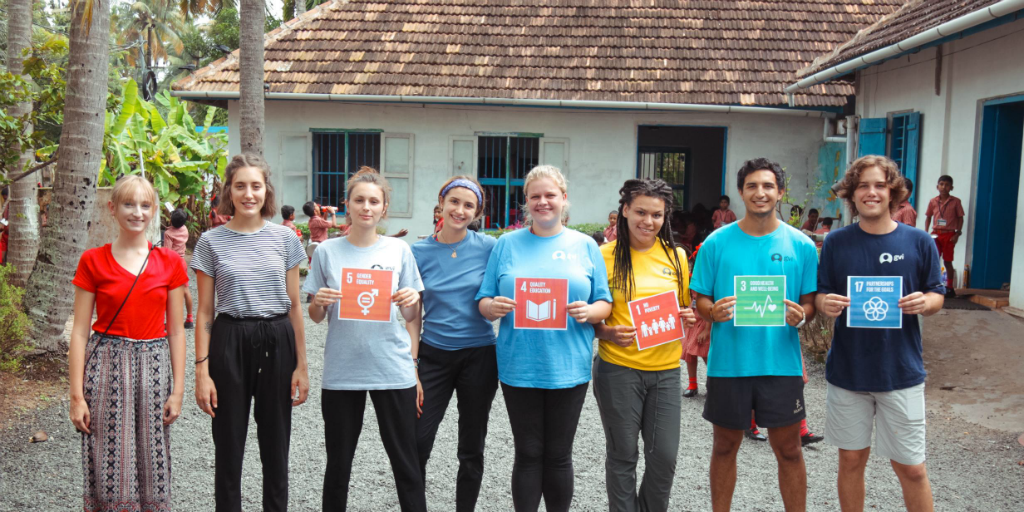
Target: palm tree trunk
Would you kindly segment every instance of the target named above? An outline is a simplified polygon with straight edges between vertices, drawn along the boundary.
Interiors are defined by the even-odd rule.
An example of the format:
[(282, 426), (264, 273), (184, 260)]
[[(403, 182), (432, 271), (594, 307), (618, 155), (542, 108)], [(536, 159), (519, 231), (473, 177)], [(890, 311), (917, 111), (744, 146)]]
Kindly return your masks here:
[(294, 0), (294, 17), (297, 18), (303, 13), (307, 12), (306, 5), (306, 0)]
[[(9, 193), (10, 203), (8, 211), (9, 231), (9, 239), (7, 261), (15, 266), (16, 272), (12, 275), (11, 284), (24, 287), (32, 271), (39, 245), (38, 206), (35, 176), (30, 176), (12, 184)], [(9, 0), (8, 7), (10, 12), (8, 22), (8, 59), (9, 71), (16, 76), (23, 73), (24, 50), (31, 47), (31, 32), (32, 0)], [(20, 158), (13, 174), (19, 174), (33, 163), (33, 151), (31, 147), (22, 148), (16, 143), (13, 150), (20, 152)], [(31, 100), (14, 105), (10, 110), (12, 116), (19, 117), (31, 113), (33, 106)], [(31, 134), (33, 127), (29, 122), (24, 125), (25, 134)]]
[(70, 48), (63, 125), (48, 226), (42, 230), (42, 241), (38, 257), (27, 287), (33, 291), (25, 295), (26, 310), (33, 324), (29, 337), (38, 348), (52, 352), (67, 350), (67, 340), (63, 339), (64, 324), (70, 315), (74, 296), (68, 291), (78, 260), (88, 242), (88, 225), (91, 218), (96, 194), (96, 180), (101, 158), (109, 55), (109, 0), (81, 0), (72, 4), (72, 21), (70, 25)]
[(152, 69), (154, 64), (153, 59), (154, 48), (155, 40), (155, 35), (154, 30), (151, 25), (147, 30), (146, 55), (146, 62), (147, 70)]
[(264, 52), (265, 4), (264, 0), (240, 0), (240, 9), (240, 139), (242, 152), (263, 156), (264, 112)]

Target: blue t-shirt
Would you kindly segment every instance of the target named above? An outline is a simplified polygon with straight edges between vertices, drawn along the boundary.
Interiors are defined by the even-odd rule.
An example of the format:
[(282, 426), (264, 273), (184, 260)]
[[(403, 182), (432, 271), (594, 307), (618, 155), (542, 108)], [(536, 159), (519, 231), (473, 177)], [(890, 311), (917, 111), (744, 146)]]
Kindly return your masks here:
[[(515, 277), (564, 278), (568, 280), (568, 302), (583, 300), (589, 303), (612, 300), (603, 257), (592, 237), (567, 229), (552, 237), (538, 237), (526, 229), (521, 229), (504, 235), (498, 240), (488, 262), (485, 277), (475, 300), (498, 296), (514, 298)], [(568, 330), (526, 330), (513, 328), (514, 311), (501, 319), (496, 349), (500, 381), (508, 385), (528, 388), (563, 389), (590, 382), (593, 354), (594, 327), (588, 323), (580, 323), (568, 316)]]
[[(925, 231), (900, 223), (893, 232), (881, 236), (863, 232), (858, 223), (830, 232), (823, 243), (818, 278), (818, 292), (848, 296), (847, 276), (903, 276), (903, 296), (918, 292), (944, 293), (939, 258), (935, 243)], [(878, 329), (846, 328), (846, 310), (835, 320), (833, 340), (826, 362), (826, 378), (829, 383), (851, 391), (882, 392), (908, 388), (923, 383), (926, 375), (923, 363), (920, 325), (916, 315), (904, 315), (901, 329)]]
[[(459, 244), (447, 245), (429, 237), (413, 244), (412, 249), (424, 286), (422, 300), (425, 313), (421, 341), (439, 349), (448, 350), (488, 346), (495, 344), (495, 335), (492, 323), (479, 313), (478, 302), (474, 298), (483, 280), (489, 257), (498, 240), (493, 237), (468, 230), (466, 236)], [(451, 258), (453, 247), (457, 249), (457, 258)]]
[[(749, 235), (740, 228), (739, 223), (732, 223), (713, 232), (706, 240), (699, 250), (690, 284), (691, 289), (716, 300), (735, 295), (734, 276), (784, 275), (786, 279), (786, 299), (798, 303), (801, 295), (816, 292), (817, 251), (813, 241), (795, 228), (783, 223), (772, 233), (759, 237)], [(707, 376), (713, 377), (802, 376), (801, 351), (798, 330), (788, 325), (781, 327), (736, 327), (730, 322), (715, 322), (712, 327)]]

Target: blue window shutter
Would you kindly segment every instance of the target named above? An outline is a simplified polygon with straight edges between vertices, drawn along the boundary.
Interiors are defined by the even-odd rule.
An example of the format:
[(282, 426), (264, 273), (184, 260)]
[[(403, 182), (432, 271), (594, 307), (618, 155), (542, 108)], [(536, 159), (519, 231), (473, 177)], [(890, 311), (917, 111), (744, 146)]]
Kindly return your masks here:
[(869, 155), (886, 155), (886, 142), (887, 118), (860, 118), (859, 128), (858, 157)]
[[(917, 177), (920, 147), (921, 119), (921, 114), (917, 112), (909, 114), (906, 127), (906, 143), (904, 163), (902, 171), (903, 175), (907, 178), (914, 184), (915, 192), (919, 189)], [(908, 199), (912, 205), (915, 205), (915, 194), (912, 194)]]

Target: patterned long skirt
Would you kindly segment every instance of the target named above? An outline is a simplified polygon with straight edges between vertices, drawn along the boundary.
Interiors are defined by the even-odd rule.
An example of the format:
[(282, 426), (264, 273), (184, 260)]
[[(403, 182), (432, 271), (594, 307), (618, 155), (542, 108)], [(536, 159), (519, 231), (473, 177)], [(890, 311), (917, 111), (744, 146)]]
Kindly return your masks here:
[(86, 347), (86, 367), (84, 379), (84, 396), (90, 412), (92, 434), (82, 434), (82, 460), (84, 472), (84, 510), (103, 512), (154, 512), (171, 510), (171, 464), (169, 448), (169, 427), (163, 425), (163, 407), (172, 390), (172, 373), (167, 339), (140, 340), (93, 334)]

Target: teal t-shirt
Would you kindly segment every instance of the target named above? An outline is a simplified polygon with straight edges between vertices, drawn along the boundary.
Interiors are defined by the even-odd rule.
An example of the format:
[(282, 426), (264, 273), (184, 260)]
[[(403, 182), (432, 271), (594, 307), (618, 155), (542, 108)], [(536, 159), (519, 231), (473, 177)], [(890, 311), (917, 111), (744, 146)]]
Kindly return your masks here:
[[(520, 229), (500, 237), (489, 258), (482, 285), (475, 299), (499, 296), (515, 298), (515, 277), (564, 278), (568, 280), (568, 303), (582, 300), (588, 303), (612, 300), (603, 256), (592, 237), (567, 229), (552, 237), (538, 237), (526, 229)], [(566, 330), (546, 330), (514, 329), (514, 311), (501, 319), (496, 346), (496, 351), (500, 381), (510, 386), (549, 389), (565, 389), (589, 382), (593, 357), (594, 327), (588, 323), (580, 323), (569, 317)]]
[[(756, 237), (744, 233), (737, 222), (714, 231), (706, 240), (699, 250), (690, 284), (691, 289), (716, 300), (734, 295), (734, 276), (784, 275), (786, 279), (786, 299), (799, 303), (799, 296), (816, 291), (818, 258), (815, 245), (810, 238), (785, 223), (768, 235)], [(713, 323), (707, 375), (711, 377), (802, 376), (801, 348), (797, 329), (788, 325), (781, 327), (736, 327), (731, 322)]]

